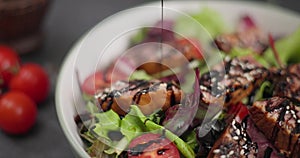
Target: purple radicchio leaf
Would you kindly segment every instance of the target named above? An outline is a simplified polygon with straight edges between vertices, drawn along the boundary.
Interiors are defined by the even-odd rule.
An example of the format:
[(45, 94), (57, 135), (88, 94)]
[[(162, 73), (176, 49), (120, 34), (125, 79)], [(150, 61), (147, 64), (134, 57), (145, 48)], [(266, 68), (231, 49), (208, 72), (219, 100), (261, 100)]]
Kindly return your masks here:
[(147, 37), (144, 42), (157, 42), (161, 40), (164, 42), (172, 41), (176, 38), (175, 37), (173, 30), (174, 26), (174, 21), (169, 20), (166, 20), (162, 21), (158, 21), (155, 25), (154, 27), (150, 28), (147, 34)]
[(257, 27), (253, 19), (248, 15), (245, 15), (240, 18), (238, 26), (238, 30), (243, 32), (248, 30), (250, 29), (257, 28)]
[(165, 127), (171, 131), (175, 134), (179, 136), (183, 134), (189, 127), (192, 123), (197, 112), (199, 104), (200, 91), (199, 84), (199, 71), (197, 68), (195, 71), (196, 76), (195, 77), (194, 88), (194, 92), (185, 95), (185, 99), (183, 101), (181, 105), (177, 105), (173, 107), (169, 108), (169, 110), (165, 113), (171, 115), (165, 117), (168, 119), (165, 119), (163, 123)]

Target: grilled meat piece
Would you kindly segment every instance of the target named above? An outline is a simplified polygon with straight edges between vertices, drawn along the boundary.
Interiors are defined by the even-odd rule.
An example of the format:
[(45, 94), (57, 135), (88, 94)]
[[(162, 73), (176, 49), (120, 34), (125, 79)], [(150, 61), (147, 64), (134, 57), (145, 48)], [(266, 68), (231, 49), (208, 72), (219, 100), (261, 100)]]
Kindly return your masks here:
[(287, 157), (298, 158), (300, 157), (299, 153), (300, 149), (300, 108), (288, 99), (286, 98), (274, 97), (264, 101), (256, 101), (253, 105), (249, 110), (251, 119), (252, 119), (257, 127), (263, 132), (267, 139), (269, 139), (279, 151)]
[(237, 47), (244, 48), (248, 48), (257, 53), (257, 54), (261, 54), (267, 49), (268, 45), (268, 41), (267, 37), (262, 31), (257, 28), (251, 28), (253, 29), (248, 29), (242, 32), (238, 32), (230, 34), (226, 34), (220, 35), (216, 37), (215, 42), (218, 48), (223, 51), (227, 53), (229, 53), (230, 52), (232, 48)]
[(200, 80), (201, 98), (201, 102), (205, 104), (215, 104), (215, 103), (223, 105), (223, 102), (225, 108), (230, 105), (234, 105), (241, 101), (244, 98), (250, 95), (265, 79), (268, 75), (268, 70), (260, 66), (250, 62), (247, 60), (240, 60), (235, 58), (231, 60), (225, 60), (224, 67), (226, 68), (217, 70), (213, 70), (207, 73), (203, 74)]
[(131, 81), (127, 83), (119, 81), (110, 89), (106, 89), (102, 92), (95, 96), (98, 101), (98, 106), (104, 111), (112, 109), (120, 115), (124, 116), (129, 110), (130, 105), (138, 105), (141, 110), (145, 115), (149, 115), (157, 110), (161, 109), (165, 110), (171, 106), (172, 106), (181, 102), (182, 92), (177, 84), (173, 82), (168, 82), (168, 83), (157, 81), (151, 81), (137, 80), (135, 81)]
[(235, 157), (244, 158), (252, 158), (257, 157), (258, 149), (257, 145), (254, 141), (253, 143), (251, 139), (249, 136), (246, 131), (246, 128), (244, 127), (234, 119), (214, 145), (211, 150), (208, 156), (208, 158), (237, 158)]
[(249, 136), (252, 140), (252, 141), (257, 143), (258, 149), (257, 157), (262, 158), (282, 158), (282, 154), (281, 156), (276, 149), (269, 140), (265, 137), (263, 133), (259, 131), (259, 130), (255, 125), (252, 119), (248, 117), (247, 117), (243, 120), (242, 125), (245, 128)]
[(272, 95), (274, 96), (287, 97), (298, 102), (300, 102), (300, 64), (289, 65), (286, 69), (275, 70), (271, 71), (273, 72), (271, 77), (270, 79), (274, 84), (273, 94)]

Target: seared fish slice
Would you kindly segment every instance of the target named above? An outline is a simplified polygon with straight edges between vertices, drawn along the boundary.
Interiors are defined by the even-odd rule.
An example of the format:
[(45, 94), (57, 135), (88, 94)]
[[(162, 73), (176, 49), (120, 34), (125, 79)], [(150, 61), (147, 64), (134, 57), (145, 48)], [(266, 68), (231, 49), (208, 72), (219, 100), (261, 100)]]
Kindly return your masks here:
[(247, 60), (240, 60), (235, 58), (231, 60), (225, 60), (224, 64), (225, 68), (217, 70), (214, 70), (210, 72), (203, 74), (200, 80), (201, 98), (202, 103), (206, 104), (210, 104), (223, 103), (225, 100), (224, 106), (225, 108), (231, 105), (237, 104), (239, 102), (244, 98), (250, 95), (265, 79), (268, 75), (268, 70), (256, 64), (252, 63)]
[(279, 151), (287, 157), (298, 158), (300, 157), (299, 153), (300, 149), (300, 108), (288, 99), (286, 98), (274, 97), (264, 101), (256, 101), (250, 109), (249, 108), (250, 115), (256, 126), (263, 132), (267, 139), (269, 139)]
[(300, 64), (296, 64), (290, 66), (285, 69), (281, 70), (275, 70), (273, 73), (271, 80), (274, 84), (273, 96), (287, 97), (298, 102), (300, 102)]
[(262, 54), (268, 47), (268, 41), (267, 37), (262, 31), (257, 28), (252, 28), (254, 29), (250, 29), (243, 32), (238, 32), (230, 34), (226, 34), (220, 35), (216, 37), (215, 42), (218, 48), (223, 51), (227, 53), (229, 53), (230, 52), (232, 48), (237, 47), (246, 48), (250, 49), (258, 54)]
[(112, 109), (120, 115), (125, 115), (129, 110), (130, 105), (138, 105), (142, 112), (146, 115), (148, 115), (160, 109), (165, 110), (171, 106), (175, 105), (180, 103), (182, 95), (182, 92), (177, 84), (173, 82), (168, 82), (168, 83), (157, 81), (151, 81), (138, 80), (134, 81), (127, 83), (119, 81), (109, 89), (105, 89), (104, 91), (99, 94), (95, 96), (98, 101), (98, 106), (104, 111)]
[(258, 150), (257, 145), (254, 141), (253, 143), (251, 139), (248, 135), (245, 128), (239, 123), (234, 119), (214, 145), (211, 150), (208, 156), (208, 158), (238, 158), (236, 157), (243, 158), (252, 158), (257, 157)]

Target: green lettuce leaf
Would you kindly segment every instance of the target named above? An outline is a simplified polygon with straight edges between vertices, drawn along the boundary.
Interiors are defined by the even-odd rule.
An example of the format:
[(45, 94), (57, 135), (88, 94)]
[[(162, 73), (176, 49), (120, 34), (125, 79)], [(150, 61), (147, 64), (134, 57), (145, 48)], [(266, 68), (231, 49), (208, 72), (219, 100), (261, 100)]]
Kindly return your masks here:
[(134, 45), (140, 43), (146, 38), (148, 30), (147, 28), (143, 28), (139, 30), (135, 35), (131, 37), (130, 41), (130, 45)]
[(89, 101), (88, 101), (86, 105), (86, 108), (89, 113), (93, 115), (94, 114), (98, 113), (98, 111), (99, 111), (97, 107), (94, 103), (95, 102)]
[(193, 150), (189, 145), (176, 135), (163, 127), (163, 126), (157, 124), (146, 117), (140, 110), (136, 105), (132, 105), (131, 108), (132, 113), (139, 118), (141, 122), (143, 122), (146, 127), (147, 131), (156, 132), (161, 131), (159, 132), (164, 133), (167, 138), (174, 141), (174, 143), (183, 156), (184, 156), (187, 158), (194, 158), (195, 156), (195, 154)]
[(259, 55), (253, 52), (252, 50), (238, 47), (234, 47), (228, 54), (231, 58), (237, 57), (248, 56), (246, 55), (251, 55), (254, 59), (265, 67), (270, 67), (270, 65), (269, 61), (262, 56)]
[(200, 12), (192, 14), (190, 14), (191, 18), (184, 16), (178, 18), (175, 23), (175, 29), (174, 27), (175, 32), (179, 33), (186, 36), (195, 38), (202, 39), (201, 42), (203, 42), (203, 37), (207, 39), (204, 39), (205, 42), (210, 35), (213, 38), (222, 33), (227, 32), (227, 29), (228, 30), (222, 17), (218, 12), (212, 9), (208, 8), (202, 8)]
[(105, 112), (95, 114), (95, 117), (97, 121), (94, 126), (89, 130), (93, 131), (91, 132), (102, 138), (105, 138), (108, 143), (112, 142), (108, 135), (110, 131), (119, 131), (120, 124), (121, 120), (118, 114), (113, 111), (114, 110), (110, 110)]
[(130, 81), (135, 80), (149, 80), (153, 79), (153, 77), (149, 75), (143, 70), (138, 70), (134, 72), (133, 72), (130, 77), (129, 79)]
[[(286, 65), (294, 63), (299, 63), (300, 61), (299, 54), (300, 56), (300, 28), (298, 28), (295, 32), (290, 35), (275, 42), (275, 46), (279, 54), (279, 57), (283, 64)], [(264, 58), (273, 66), (278, 66), (278, 63), (277, 63), (272, 50), (270, 48), (266, 50), (264, 54)]]
[[(117, 113), (111, 110), (107, 111), (108, 112), (96, 113), (95, 116), (97, 121), (96, 121), (95, 125), (91, 127), (90, 132), (93, 134), (104, 143), (112, 147), (105, 150), (103, 149), (106, 153), (111, 155), (116, 153), (117, 157), (127, 147), (131, 140), (144, 132), (160, 133), (160, 134), (164, 133), (166, 137), (170, 140), (174, 141), (174, 143), (178, 149), (185, 157), (190, 158), (194, 158), (195, 154), (193, 150), (192, 140), (188, 139), (191, 144), (188, 144), (176, 135), (155, 122), (151, 120), (151, 118), (144, 115), (141, 111), (136, 105), (132, 105), (129, 113), (121, 120)], [(119, 141), (112, 141), (107, 134), (112, 131), (119, 131), (125, 136)]]
[(187, 144), (193, 149), (196, 150), (199, 145), (198, 146), (197, 137), (195, 131), (190, 131), (192, 132), (189, 132), (183, 135), (182, 138), (186, 143)]
[(126, 137), (129, 142), (133, 139), (141, 134), (141, 133), (146, 131), (146, 128), (142, 121), (138, 118), (140, 117), (135, 116), (133, 111), (131, 111), (122, 119), (121, 124), (121, 130), (120, 130), (122, 134)]
[(267, 90), (271, 88), (272, 86), (271, 82), (267, 81), (266, 81), (262, 83), (259, 89), (256, 93), (254, 101), (256, 101), (264, 98), (264, 94), (266, 91)]
[(98, 140), (94, 142), (87, 150), (87, 151), (92, 158), (94, 157), (97, 158), (109, 158), (109, 156), (108, 155), (104, 153), (104, 151), (107, 147), (107, 145), (106, 145), (100, 141)]
[(116, 156), (116, 158), (125, 150), (129, 143), (129, 142), (124, 136), (121, 140), (113, 144), (115, 145), (106, 150), (104, 150), (105, 153), (111, 155), (115, 154)]

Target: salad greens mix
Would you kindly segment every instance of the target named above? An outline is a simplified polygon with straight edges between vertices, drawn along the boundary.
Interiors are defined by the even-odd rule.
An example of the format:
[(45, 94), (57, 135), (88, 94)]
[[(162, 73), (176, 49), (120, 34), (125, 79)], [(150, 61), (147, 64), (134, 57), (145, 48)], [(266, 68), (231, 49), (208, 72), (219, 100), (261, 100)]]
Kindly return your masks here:
[[(210, 43), (214, 47), (213, 51), (219, 51), (224, 60), (237, 58), (246, 59), (254, 63), (267, 69), (272, 68), (280, 68), (295, 63), (299, 63), (300, 59), (298, 54), (300, 51), (300, 28), (292, 34), (276, 40), (275, 45), (280, 59), (283, 65), (279, 65), (273, 51), (269, 46), (268, 35), (258, 27), (250, 16), (241, 17), (240, 24), (232, 31), (226, 27), (226, 23), (218, 12), (209, 8), (203, 8), (199, 12), (190, 14), (195, 21), (205, 28), (207, 32), (203, 32), (203, 29), (199, 29), (199, 25), (192, 23), (184, 17), (180, 17), (174, 20), (166, 20), (162, 22), (174, 31), (165, 30), (163, 34), (155, 28), (144, 28), (131, 38), (131, 46), (156, 41), (161, 36), (163, 42), (172, 45), (177, 49), (184, 52), (189, 61), (188, 69), (192, 70), (196, 70), (194, 74), (189, 74), (182, 72), (176, 72), (177, 76), (182, 76), (184, 83), (181, 88), (177, 87), (175, 74), (167, 69), (153, 73), (149, 73), (148, 69), (142, 67), (135, 71), (130, 77), (130, 82), (138, 82), (133, 84), (147, 84), (151, 83), (155, 90), (143, 87), (147, 91), (139, 95), (144, 99), (142, 95), (149, 92), (161, 90), (161, 86), (166, 86), (168, 91), (172, 91), (170, 106), (156, 109), (150, 114), (145, 114), (143, 109), (136, 103), (129, 106), (126, 111), (119, 112), (114, 106), (113, 99), (103, 101), (103, 96), (107, 97), (112, 94), (119, 97), (122, 95), (120, 91), (112, 90), (113, 93), (107, 93), (106, 89), (110, 87), (96, 89), (92, 94), (83, 86), (84, 98), (86, 102), (86, 114), (79, 114), (80, 119), (76, 121), (78, 126), (80, 135), (85, 143), (86, 151), (93, 157), (138, 157), (146, 153), (142, 151), (137, 152), (131, 155), (127, 152), (132, 141), (145, 133), (151, 133), (161, 135), (161, 139), (168, 139), (174, 144), (182, 157), (192, 158), (197, 157), (206, 157), (214, 144), (226, 128), (231, 119), (240, 115), (241, 107), (249, 105), (255, 101), (265, 98), (267, 93), (271, 93), (273, 85), (271, 81), (266, 80), (261, 83), (258, 88), (251, 92), (252, 97), (245, 97), (235, 105), (230, 105), (218, 111), (209, 111), (209, 106), (217, 106), (213, 104), (206, 105), (199, 99), (207, 97), (202, 92), (201, 85), (205, 80), (205, 73), (209, 73), (202, 55), (205, 50), (200, 47), (203, 42)], [(110, 67), (103, 74), (102, 78), (94, 78), (102, 82), (111, 81), (103, 76), (109, 76)], [(204, 138), (199, 136), (201, 132), (199, 126), (209, 127)], [(180, 103), (175, 102), (177, 93), (180, 89), (182, 99)], [(215, 121), (203, 122), (204, 118), (208, 113), (211, 113), (210, 119)], [(213, 39), (203, 39), (204, 34), (208, 32)], [(179, 37), (175, 32), (182, 32), (187, 38)], [(157, 157), (162, 156), (169, 151), (161, 150)], [(151, 144), (147, 146), (138, 146), (143, 150), (147, 149)], [(129, 86), (129, 91), (136, 92), (133, 88)], [(199, 75), (198, 68), (201, 72), (201, 78)], [(145, 145), (148, 142), (141, 142)], [(211, 71), (209, 75), (214, 75)]]

